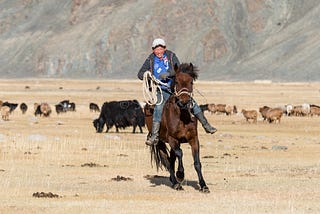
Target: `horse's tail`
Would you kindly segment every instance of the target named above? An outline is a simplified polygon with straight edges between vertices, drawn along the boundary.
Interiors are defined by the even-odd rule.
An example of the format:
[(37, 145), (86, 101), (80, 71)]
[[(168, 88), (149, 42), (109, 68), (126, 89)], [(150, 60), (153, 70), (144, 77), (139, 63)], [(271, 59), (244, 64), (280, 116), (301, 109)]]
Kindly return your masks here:
[(169, 156), (168, 149), (165, 143), (159, 140), (158, 144), (156, 146), (152, 146), (150, 147), (151, 159), (151, 165), (154, 161), (158, 172), (159, 169), (163, 170), (162, 166), (163, 166), (168, 170), (169, 170), (170, 164), (168, 160), (169, 160)]

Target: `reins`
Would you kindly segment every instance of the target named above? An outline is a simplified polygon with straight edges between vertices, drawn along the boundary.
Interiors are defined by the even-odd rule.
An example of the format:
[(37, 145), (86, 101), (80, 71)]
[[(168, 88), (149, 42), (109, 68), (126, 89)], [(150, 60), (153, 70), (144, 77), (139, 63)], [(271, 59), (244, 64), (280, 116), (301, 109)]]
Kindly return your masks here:
[(194, 88), (194, 90), (196, 90), (199, 95), (204, 98), (206, 103), (208, 103), (208, 102), (206, 98), (198, 89)]
[[(163, 94), (161, 86), (168, 86), (167, 84), (160, 81), (154, 77), (150, 71), (146, 71), (143, 76), (143, 95), (146, 102), (147, 103), (150, 105), (160, 105), (163, 101)], [(182, 96), (180, 95), (184, 94), (188, 95), (191, 99), (193, 97), (193, 93), (188, 90), (187, 88), (183, 88), (178, 91), (177, 92), (176, 86), (174, 90), (174, 95), (177, 97)], [(161, 100), (159, 101), (157, 97), (157, 92), (159, 89)]]

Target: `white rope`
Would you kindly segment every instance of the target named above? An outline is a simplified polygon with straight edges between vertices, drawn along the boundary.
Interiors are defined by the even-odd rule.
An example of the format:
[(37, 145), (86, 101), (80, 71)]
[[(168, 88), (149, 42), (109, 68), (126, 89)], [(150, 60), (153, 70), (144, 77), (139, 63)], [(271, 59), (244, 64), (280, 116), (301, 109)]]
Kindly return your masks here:
[[(161, 85), (168, 86), (167, 84), (163, 83), (155, 78), (150, 71), (146, 71), (143, 76), (143, 93), (145, 101), (150, 105), (160, 105), (163, 101), (163, 97), (162, 90), (160, 86)], [(162, 100), (158, 101), (157, 96), (157, 90), (159, 90), (161, 99)]]

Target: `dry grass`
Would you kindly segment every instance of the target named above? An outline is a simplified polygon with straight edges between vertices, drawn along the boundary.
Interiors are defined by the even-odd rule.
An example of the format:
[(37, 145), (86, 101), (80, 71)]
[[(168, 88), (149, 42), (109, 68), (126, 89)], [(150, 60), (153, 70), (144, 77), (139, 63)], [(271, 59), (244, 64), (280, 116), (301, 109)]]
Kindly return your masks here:
[[(89, 101), (101, 105), (104, 101), (130, 99), (143, 100), (140, 81), (46, 80), (1, 80), (1, 100), (17, 103), (25, 102), (30, 107), (24, 116), (18, 108), (11, 116), (9, 121), (0, 121), (0, 185), (3, 189), (0, 193), (0, 213), (150, 213), (155, 212), (170, 213), (320, 213), (320, 190), (317, 186), (320, 182), (320, 164), (319, 160), (320, 138), (319, 130), (320, 117), (284, 117), (280, 124), (266, 124), (259, 120), (257, 124), (247, 124), (241, 114), (230, 116), (205, 114), (209, 121), (220, 130), (214, 135), (209, 135), (199, 126), (203, 174), (212, 193), (204, 194), (197, 191), (197, 176), (194, 169), (189, 145), (183, 145), (186, 179), (184, 183), (184, 191), (171, 190), (167, 171), (158, 171), (151, 167), (149, 150), (144, 144), (146, 134), (131, 134), (131, 127), (116, 134), (113, 128), (110, 133), (96, 134), (91, 121), (99, 115), (89, 111)], [(262, 105), (276, 106), (289, 103), (295, 104), (308, 103), (320, 104), (320, 83), (264, 84), (216, 82), (199, 82), (195, 84), (195, 97), (199, 104), (206, 103), (224, 103), (237, 105), (238, 109), (257, 109)], [(33, 102), (47, 102), (52, 106), (65, 98), (77, 104), (77, 111), (58, 116), (54, 111), (49, 118), (34, 118), (33, 113)], [(37, 198), (32, 195), (38, 192), (58, 194), (59, 198)]]

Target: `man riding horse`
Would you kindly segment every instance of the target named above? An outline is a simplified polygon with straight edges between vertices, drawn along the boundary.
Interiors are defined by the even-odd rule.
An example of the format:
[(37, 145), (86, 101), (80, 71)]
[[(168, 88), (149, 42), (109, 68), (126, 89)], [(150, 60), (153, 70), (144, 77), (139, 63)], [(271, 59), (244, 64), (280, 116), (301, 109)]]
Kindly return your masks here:
[[(157, 80), (162, 83), (156, 94), (158, 102), (160, 99), (161, 101), (155, 104), (155, 110), (154, 108), (152, 127), (151, 136), (147, 138), (145, 143), (150, 146), (156, 145), (159, 139), (159, 132), (162, 113), (164, 105), (172, 93), (171, 88), (172, 78), (175, 74), (174, 65), (180, 66), (179, 60), (174, 52), (166, 49), (166, 45), (164, 39), (158, 38), (153, 41), (152, 46), (152, 52), (145, 61), (142, 66), (137, 75), (140, 80), (143, 80), (145, 72), (150, 72), (153, 76)], [(206, 132), (211, 134), (216, 133), (217, 129), (211, 126), (208, 122), (196, 101), (192, 98), (190, 105), (192, 108), (192, 112), (195, 116), (201, 123)]]

